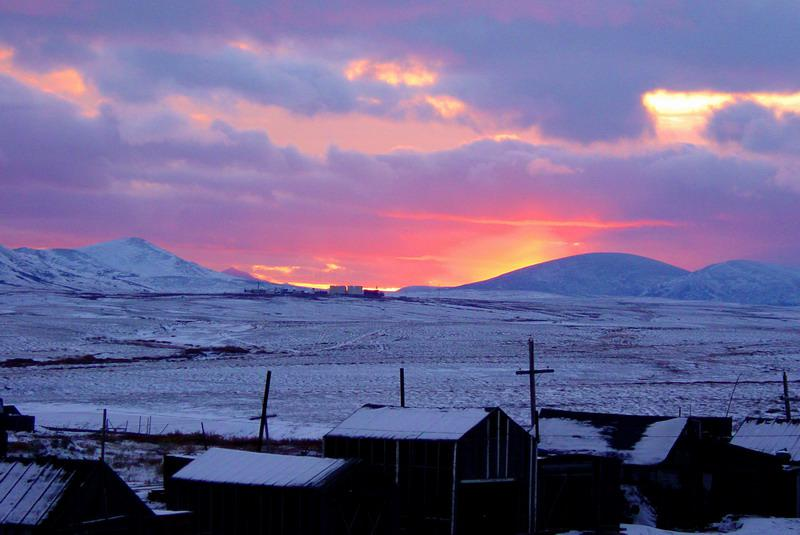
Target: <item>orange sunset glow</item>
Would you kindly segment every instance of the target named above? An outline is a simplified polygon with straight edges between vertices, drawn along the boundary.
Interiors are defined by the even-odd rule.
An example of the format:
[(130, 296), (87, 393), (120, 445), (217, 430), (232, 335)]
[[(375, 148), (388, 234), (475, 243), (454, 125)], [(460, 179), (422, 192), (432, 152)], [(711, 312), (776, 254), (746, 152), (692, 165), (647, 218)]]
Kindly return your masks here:
[(728, 93), (707, 91), (685, 92), (659, 89), (645, 93), (642, 97), (642, 103), (654, 119), (657, 136), (664, 142), (689, 141), (703, 143), (702, 131), (711, 115), (715, 112), (737, 102), (755, 102), (773, 110), (777, 113), (800, 113), (800, 93), (783, 94), (779, 93)]
[(14, 49), (0, 47), (0, 75), (8, 76), (32, 89), (57, 96), (80, 107), (83, 113), (89, 116), (96, 115), (98, 106), (101, 100), (97, 92), (88, 87), (82, 75), (75, 68), (68, 68), (55, 70), (44, 73), (39, 73), (19, 68), (14, 62)]
[(367, 78), (382, 82), (393, 86), (402, 85), (413, 87), (423, 87), (433, 85), (437, 82), (437, 74), (417, 61), (412, 61), (400, 63), (396, 62), (377, 62), (366, 59), (359, 59), (349, 63), (344, 72), (348, 80), (355, 80)]

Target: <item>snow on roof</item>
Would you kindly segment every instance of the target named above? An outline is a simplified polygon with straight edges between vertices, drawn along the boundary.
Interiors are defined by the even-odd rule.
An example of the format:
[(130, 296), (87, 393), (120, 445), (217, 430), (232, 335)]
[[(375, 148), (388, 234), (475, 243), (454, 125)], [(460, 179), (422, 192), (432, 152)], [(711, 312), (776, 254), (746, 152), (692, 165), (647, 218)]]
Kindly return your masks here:
[(641, 421), (635, 416), (614, 415), (606, 421), (599, 421), (603, 415), (597, 414), (598, 418), (593, 420), (565, 416), (540, 418), (540, 450), (547, 453), (576, 453), (616, 457), (631, 465), (654, 465), (665, 461), (687, 424), (687, 418), (675, 418), (652, 421)]
[(457, 440), (489, 416), (490, 409), (478, 408), (409, 408), (369, 405), (365, 405), (358, 410), (328, 433), (327, 437), (435, 440)]
[(653, 465), (665, 461), (686, 426), (687, 418), (673, 418), (650, 424), (641, 438), (625, 461), (635, 465)]
[(0, 466), (0, 525), (15, 525), (36, 526), (42, 523), (61, 498), (74, 472), (70, 470), (50, 464), (43, 464), (12, 462), (2, 462)]
[(730, 441), (734, 445), (773, 455), (782, 450), (788, 451), (793, 462), (800, 462), (800, 421), (796, 420), (791, 421), (759, 418), (747, 418)]
[(353, 462), (347, 460), (272, 454), (217, 448), (212, 448), (177, 472), (172, 479), (216, 483), (285, 487), (316, 487), (322, 485), (327, 478)]

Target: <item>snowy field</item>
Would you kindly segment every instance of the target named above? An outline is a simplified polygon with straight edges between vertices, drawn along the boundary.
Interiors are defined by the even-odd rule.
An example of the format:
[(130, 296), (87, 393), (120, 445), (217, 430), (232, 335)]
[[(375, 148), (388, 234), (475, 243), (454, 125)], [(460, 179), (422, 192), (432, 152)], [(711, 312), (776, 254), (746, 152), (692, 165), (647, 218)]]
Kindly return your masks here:
[[(72, 296), (29, 291), (0, 293), (0, 349), (2, 398), (37, 416), (39, 425), (99, 426), (101, 408), (108, 407), (111, 424), (135, 430), (152, 416), (151, 431), (198, 431), (202, 420), (206, 430), (231, 434), (255, 434), (265, 371), (273, 371), (269, 424), (274, 437), (318, 437), (364, 403), (398, 403), (398, 367), (405, 366), (409, 406), (502, 406), (524, 424), (528, 411), (527, 379), (513, 372), (527, 366), (526, 339), (533, 332), (537, 339), (539, 366), (554, 368), (556, 373), (539, 378), (540, 405), (561, 408), (675, 415), (688, 413), (724, 416), (735, 381), (741, 377), (730, 409), (733, 416), (774, 414), (782, 410), (780, 372), (787, 369), (791, 380), (800, 380), (800, 309), (636, 299), (578, 299), (520, 293), (463, 292), (387, 299), (215, 296)], [(64, 364), (62, 359), (87, 356), (111, 361), (88, 360), (86, 365)], [(31, 359), (16, 362), (24, 366), (8, 367), (9, 359)], [(791, 386), (800, 395), (800, 383)]]

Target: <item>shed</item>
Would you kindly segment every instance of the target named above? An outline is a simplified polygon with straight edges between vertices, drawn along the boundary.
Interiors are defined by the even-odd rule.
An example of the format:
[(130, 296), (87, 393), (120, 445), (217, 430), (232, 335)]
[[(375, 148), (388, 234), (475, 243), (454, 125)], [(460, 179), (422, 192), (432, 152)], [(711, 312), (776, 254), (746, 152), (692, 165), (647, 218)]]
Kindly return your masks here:
[(739, 427), (723, 455), (718, 453), (713, 457), (719, 464), (720, 479), (725, 478), (726, 484), (721, 487), (723, 504), (727, 511), (766, 515), (800, 517), (800, 420), (748, 417)]
[(539, 459), (538, 521), (537, 525), (540, 530), (547, 532), (565, 532), (575, 530), (605, 533), (612, 533), (617, 531), (623, 518), (623, 503), (621, 489), (621, 461), (615, 458), (577, 454), (549, 455)]
[(399, 494), (400, 529), (407, 533), (443, 534), (472, 533), (516, 533), (527, 529), (528, 507), (528, 484), (530, 461), (530, 435), (499, 408), (411, 408), (374, 405), (364, 405), (324, 437), (324, 453), (326, 457), (360, 459), (378, 468), (396, 484)]
[(712, 503), (713, 466), (708, 465), (708, 457), (705, 453), (711, 445), (726, 443), (730, 433), (730, 419), (715, 417), (682, 417), (647, 415), (631, 415), (543, 409), (540, 414), (541, 443), (540, 452), (545, 455), (591, 455), (619, 459), (622, 463), (621, 483), (635, 486), (656, 510), (658, 526), (666, 528), (689, 528), (703, 525), (714, 518), (715, 510)]
[(784, 456), (759, 451), (729, 443), (713, 445), (706, 450), (706, 459), (707, 470), (711, 472), (713, 485), (711, 491), (712, 503), (717, 515), (734, 514), (764, 516), (796, 517), (800, 515), (800, 466), (787, 464)]
[(800, 464), (800, 420), (771, 419), (763, 418), (746, 418), (731, 440), (732, 444), (743, 448), (781, 457), (785, 464)]
[(217, 448), (212, 448), (173, 474), (167, 492), (167, 503), (170, 509), (185, 509), (195, 512), (197, 533), (210, 534), (241, 535), (246, 534), (299, 535), (367, 533), (385, 533), (393, 520), (385, 505), (392, 500), (383, 493), (380, 481), (372, 480), (354, 461), (251, 452)]
[(645, 416), (578, 412), (543, 409), (540, 416), (541, 441), (539, 447), (541, 454), (586, 454), (619, 458), (626, 465), (641, 466), (654, 466), (666, 461), (684, 432), (687, 425), (687, 418), (664, 418)]
[(158, 523), (153, 512), (141, 500), (106, 464), (100, 461), (51, 459), (45, 462), (15, 461), (0, 462), (0, 533), (7, 535), (84, 534), (114, 533), (136, 535), (144, 535), (156, 532)]

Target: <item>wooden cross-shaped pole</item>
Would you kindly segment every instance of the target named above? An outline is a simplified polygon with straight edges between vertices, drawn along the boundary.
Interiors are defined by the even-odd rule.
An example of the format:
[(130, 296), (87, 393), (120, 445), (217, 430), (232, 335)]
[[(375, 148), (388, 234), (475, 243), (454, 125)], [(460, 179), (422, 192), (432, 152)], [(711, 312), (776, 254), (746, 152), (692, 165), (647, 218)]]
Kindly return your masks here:
[(536, 401), (536, 374), (553, 373), (554, 369), (535, 369), (535, 361), (534, 340), (532, 335), (528, 341), (529, 365), (529, 369), (516, 371), (516, 375), (528, 375), (529, 377), (532, 443), (531, 447), (529, 501), (529, 534), (533, 535), (537, 532), (538, 494), (538, 445), (540, 440), (539, 429), (539, 422)]

